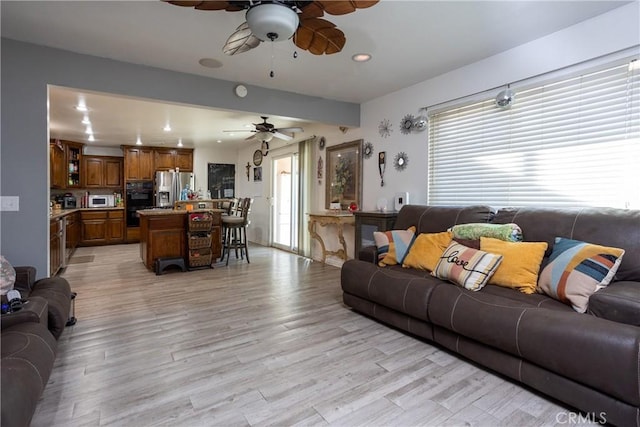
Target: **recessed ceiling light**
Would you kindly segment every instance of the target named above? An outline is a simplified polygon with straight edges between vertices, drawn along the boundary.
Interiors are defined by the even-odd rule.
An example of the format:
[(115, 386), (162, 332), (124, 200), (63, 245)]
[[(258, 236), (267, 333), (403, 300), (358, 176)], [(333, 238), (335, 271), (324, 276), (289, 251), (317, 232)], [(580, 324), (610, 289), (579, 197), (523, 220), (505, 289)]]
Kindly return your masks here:
[(222, 143), (222, 140), (217, 140), (217, 143)]
[(177, 145), (179, 147), (183, 147), (182, 139), (180, 138)]
[(140, 136), (137, 137), (136, 145), (142, 145), (142, 142)]
[(86, 125), (90, 125), (91, 123), (89, 119), (88, 115), (85, 115), (81, 123)]
[(221, 61), (211, 58), (203, 58), (198, 61), (200, 65), (201, 65), (205, 67), (214, 69), (223, 67), (223, 63)]
[(352, 56), (352, 60), (356, 62), (365, 62), (370, 60), (371, 59), (371, 55), (366, 53), (357, 53)]
[(167, 123), (163, 129), (165, 132), (169, 132), (171, 131), (171, 127), (169, 123)]
[(92, 130), (91, 126), (87, 126), (85, 132), (85, 133), (89, 135), (93, 133)]
[(88, 141), (92, 142), (95, 141), (93, 134), (91, 134), (90, 136), (89, 134)]
[(88, 110), (86, 106), (87, 105), (79, 104), (74, 108), (78, 111), (84, 112), (88, 111)]

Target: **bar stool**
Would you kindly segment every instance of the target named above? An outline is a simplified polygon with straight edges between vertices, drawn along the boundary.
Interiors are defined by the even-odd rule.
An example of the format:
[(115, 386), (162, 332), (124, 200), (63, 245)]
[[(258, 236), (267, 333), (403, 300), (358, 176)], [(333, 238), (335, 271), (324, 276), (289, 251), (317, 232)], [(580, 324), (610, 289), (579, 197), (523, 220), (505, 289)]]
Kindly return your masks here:
[(246, 234), (246, 230), (249, 223), (248, 218), (253, 200), (250, 198), (238, 199), (238, 208), (237, 215), (222, 216), (223, 234), (224, 232), (222, 260), (227, 256), (226, 264), (228, 266), (231, 248), (236, 251), (236, 258), (238, 258), (238, 250), (240, 250), (240, 258), (243, 259), (245, 254), (248, 263), (250, 263), (248, 249)]

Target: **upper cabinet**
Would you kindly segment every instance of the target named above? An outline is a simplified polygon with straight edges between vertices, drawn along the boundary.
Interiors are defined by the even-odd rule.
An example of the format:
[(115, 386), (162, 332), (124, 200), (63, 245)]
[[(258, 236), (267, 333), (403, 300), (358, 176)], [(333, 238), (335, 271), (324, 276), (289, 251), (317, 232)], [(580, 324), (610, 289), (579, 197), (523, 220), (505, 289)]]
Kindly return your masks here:
[(59, 141), (56, 142), (52, 141), (49, 146), (50, 158), (50, 188), (62, 189), (66, 189), (67, 178), (66, 153), (64, 145)]
[(50, 187), (58, 189), (77, 188), (81, 188), (82, 150), (84, 144), (69, 141), (51, 140), (50, 143)]
[(154, 148), (154, 154), (155, 170), (167, 170), (178, 169), (182, 171), (193, 171), (193, 150), (189, 149)]
[(81, 174), (82, 154), (83, 144), (73, 142), (65, 141), (67, 161), (68, 170), (67, 177), (67, 188), (81, 188)]
[(83, 180), (84, 187), (89, 188), (112, 188), (123, 189), (123, 159), (119, 157), (103, 156), (91, 156), (85, 155), (82, 162)]
[(150, 148), (133, 147), (123, 146), (124, 156), (125, 180), (153, 180), (154, 175), (153, 160), (153, 150)]

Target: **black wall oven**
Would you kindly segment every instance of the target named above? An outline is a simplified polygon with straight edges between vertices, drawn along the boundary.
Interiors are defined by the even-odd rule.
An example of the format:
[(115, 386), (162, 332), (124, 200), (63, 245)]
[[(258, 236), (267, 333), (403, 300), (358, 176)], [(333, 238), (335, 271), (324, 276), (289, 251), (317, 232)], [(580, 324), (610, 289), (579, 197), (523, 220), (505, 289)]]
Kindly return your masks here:
[(136, 211), (150, 208), (154, 206), (153, 187), (153, 181), (135, 181), (135, 182), (126, 182), (126, 223), (127, 227), (139, 227), (140, 221)]

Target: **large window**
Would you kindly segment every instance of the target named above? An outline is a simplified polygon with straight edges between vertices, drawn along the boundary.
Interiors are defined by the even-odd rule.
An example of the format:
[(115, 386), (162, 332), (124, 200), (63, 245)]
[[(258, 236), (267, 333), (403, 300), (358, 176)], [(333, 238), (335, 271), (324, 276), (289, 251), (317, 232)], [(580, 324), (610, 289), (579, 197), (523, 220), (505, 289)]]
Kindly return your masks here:
[(496, 107), (493, 96), (485, 101), (429, 112), (429, 162), (428, 203), (435, 205), (460, 205), (480, 203), (495, 206), (603, 206), (640, 209), (640, 72), (639, 61), (626, 61), (593, 72), (529, 88), (511, 87), (516, 94), (511, 108), (503, 109)]

